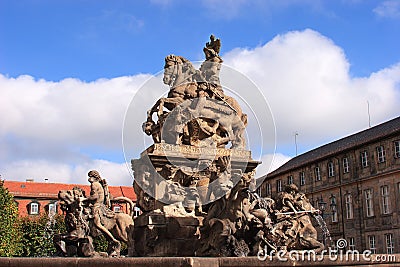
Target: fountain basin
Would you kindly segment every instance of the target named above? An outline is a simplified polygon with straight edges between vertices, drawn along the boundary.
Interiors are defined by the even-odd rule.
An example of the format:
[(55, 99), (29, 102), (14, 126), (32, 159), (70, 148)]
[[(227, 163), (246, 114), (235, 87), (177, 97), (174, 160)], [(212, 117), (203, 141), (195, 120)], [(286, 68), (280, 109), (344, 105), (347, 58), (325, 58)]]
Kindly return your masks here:
[[(267, 266), (271, 267), (276, 266), (386, 266), (400, 266), (400, 254), (393, 254), (389, 260), (388, 255), (384, 254), (374, 256), (370, 261), (362, 259), (358, 261), (348, 261), (344, 258), (333, 261), (326, 256), (320, 261), (295, 261), (289, 260), (284, 262), (274, 258), (271, 260), (261, 261), (256, 257), (244, 257), (240, 258), (234, 257), (213, 258), (191, 257), (148, 257), (126, 258), (5, 258), (0, 258), (0, 266), (5, 267), (24, 267), (28, 266), (33, 267), (82, 267), (101, 266), (116, 267), (139, 266), (143, 267), (158, 266), (168, 267), (185, 266), (198, 266), (221, 267), (256, 266)], [(378, 257), (381, 259), (386, 258), (386, 261), (374, 261)]]

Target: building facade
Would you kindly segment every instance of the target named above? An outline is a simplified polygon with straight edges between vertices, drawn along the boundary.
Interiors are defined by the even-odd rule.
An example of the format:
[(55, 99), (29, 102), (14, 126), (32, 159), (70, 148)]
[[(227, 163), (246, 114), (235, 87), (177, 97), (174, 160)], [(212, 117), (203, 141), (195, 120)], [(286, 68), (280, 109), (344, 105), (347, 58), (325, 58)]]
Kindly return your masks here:
[[(18, 208), (19, 216), (38, 216), (39, 214), (53, 212), (62, 213), (57, 204), (58, 198), (58, 192), (61, 190), (69, 190), (77, 186), (81, 188), (85, 191), (87, 197), (90, 195), (90, 185), (70, 184), (39, 182), (35, 182), (28, 178), (26, 182), (4, 180), (4, 187), (14, 196), (14, 200), (17, 204)], [(136, 201), (136, 196), (132, 187), (126, 186), (107, 186), (112, 197), (124, 196), (130, 199), (135, 203)], [(114, 203), (112, 207), (113, 211), (119, 211), (129, 213), (129, 206), (123, 203)], [(135, 212), (140, 212), (139, 210), (135, 209)]]
[[(389, 121), (307, 152), (292, 159), (276, 170), (266, 176), (259, 190), (262, 196), (273, 196), (282, 191), (287, 184), (294, 183), (306, 194), (316, 208), (320, 208), (334, 242), (343, 237), (347, 242), (347, 249), (355, 249), (359, 251), (370, 250), (374, 253), (400, 253), (400, 117)], [(324, 240), (320, 232), (320, 239)]]

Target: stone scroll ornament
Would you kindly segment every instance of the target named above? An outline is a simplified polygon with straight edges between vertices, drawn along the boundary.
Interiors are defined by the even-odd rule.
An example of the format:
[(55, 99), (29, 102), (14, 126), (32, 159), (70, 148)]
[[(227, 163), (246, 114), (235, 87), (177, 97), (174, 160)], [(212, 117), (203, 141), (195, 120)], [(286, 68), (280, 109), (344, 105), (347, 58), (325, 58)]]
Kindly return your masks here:
[(246, 150), (245, 134), (247, 123), (247, 116), (234, 98), (225, 94), (219, 76), (223, 60), (219, 56), (221, 41), (212, 35), (203, 50), (206, 59), (197, 70), (191, 62), (182, 56), (170, 55), (165, 58), (163, 82), (169, 86), (168, 95), (157, 100), (147, 112), (147, 118), (142, 127), (143, 131), (153, 139), (154, 144), (141, 153), (140, 158), (131, 160), (134, 173), (133, 186), (138, 199), (136, 204), (143, 213), (136, 218), (132, 236), (136, 255), (141, 256), (252, 256), (279, 250), (310, 250), (321, 251), (325, 246), (317, 240), (317, 233), (311, 222), (311, 217), (318, 213), (312, 206), (304, 194), (300, 193), (295, 185), (291, 185), (274, 199), (270, 198), (261, 198), (255, 194), (255, 170), (260, 162), (253, 160), (250, 151)]

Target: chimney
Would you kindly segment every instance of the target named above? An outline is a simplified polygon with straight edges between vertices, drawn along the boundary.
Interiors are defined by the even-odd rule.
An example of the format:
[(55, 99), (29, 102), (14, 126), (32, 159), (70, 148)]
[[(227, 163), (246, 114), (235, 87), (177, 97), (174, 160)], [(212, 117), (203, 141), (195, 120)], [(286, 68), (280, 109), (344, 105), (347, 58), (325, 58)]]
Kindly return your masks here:
[(27, 183), (31, 183), (35, 181), (34, 180), (33, 178), (27, 178), (26, 181)]

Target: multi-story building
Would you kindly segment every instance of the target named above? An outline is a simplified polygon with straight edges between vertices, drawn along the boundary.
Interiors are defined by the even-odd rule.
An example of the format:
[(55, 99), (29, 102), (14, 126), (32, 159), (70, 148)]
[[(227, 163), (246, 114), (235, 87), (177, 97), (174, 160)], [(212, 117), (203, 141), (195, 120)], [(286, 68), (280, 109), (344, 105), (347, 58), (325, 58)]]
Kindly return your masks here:
[[(58, 197), (58, 192), (61, 190), (69, 190), (77, 186), (81, 188), (85, 191), (87, 197), (90, 195), (90, 186), (88, 185), (55, 183), (43, 182), (35, 182), (31, 179), (27, 179), (26, 182), (4, 180), (4, 186), (13, 196), (18, 206), (19, 216), (36, 216), (42, 213), (51, 211), (61, 213), (57, 205)], [(124, 196), (130, 199), (135, 203), (136, 201), (136, 195), (134, 192), (133, 187), (125, 186), (107, 186), (112, 197)], [(122, 211), (129, 214), (129, 207), (124, 203), (114, 203), (112, 207), (113, 211)], [(135, 208), (135, 213), (139, 213), (139, 210)]]
[(331, 235), (334, 241), (343, 238), (347, 241), (348, 249), (356, 249), (360, 251), (368, 249), (375, 253), (400, 253), (400, 116), (384, 123), (317, 148), (295, 157), (279, 168), (266, 176), (259, 190), (262, 196), (273, 196), (282, 191), (287, 184), (294, 183), (305, 193), (315, 206), (321, 209)]

